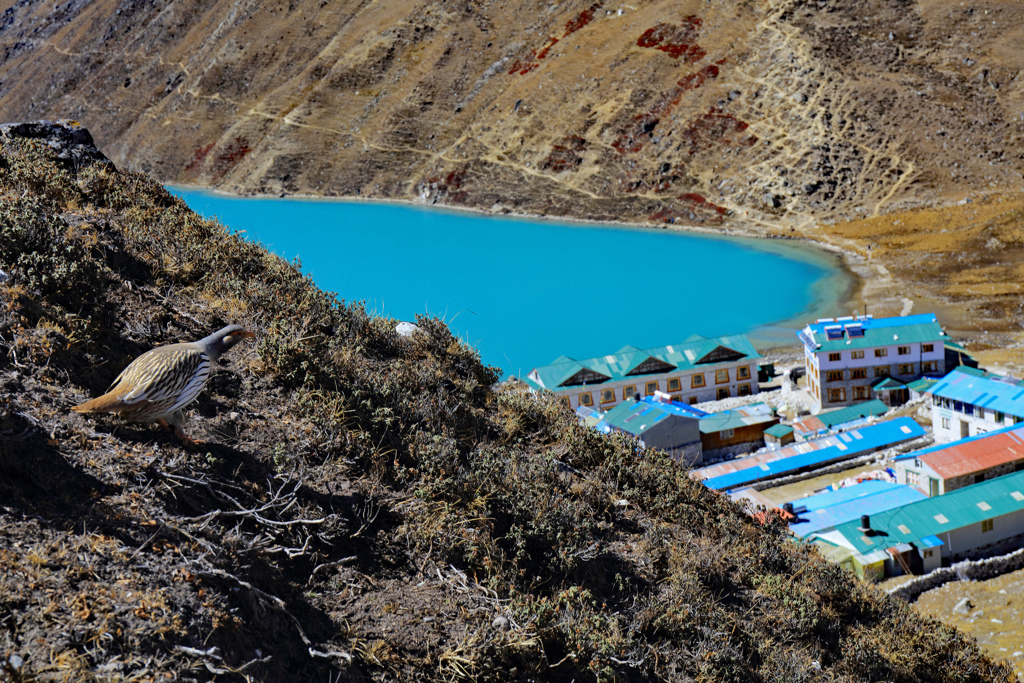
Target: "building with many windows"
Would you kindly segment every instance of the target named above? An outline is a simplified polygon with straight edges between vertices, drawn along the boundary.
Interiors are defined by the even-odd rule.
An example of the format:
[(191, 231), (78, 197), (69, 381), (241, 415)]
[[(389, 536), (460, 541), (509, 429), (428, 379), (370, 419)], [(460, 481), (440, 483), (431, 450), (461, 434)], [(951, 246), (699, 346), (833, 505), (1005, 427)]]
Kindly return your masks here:
[(623, 401), (639, 396), (652, 396), (658, 391), (668, 394), (672, 401), (690, 404), (758, 393), (757, 372), (761, 357), (745, 334), (711, 338), (694, 335), (681, 344), (645, 349), (627, 346), (613, 354), (582, 360), (562, 356), (549, 365), (534, 368), (524, 380), (532, 389), (553, 391), (574, 409), (580, 406), (593, 407), (605, 411)]
[(939, 376), (945, 374), (945, 342), (948, 338), (932, 313), (901, 317), (875, 319), (871, 316), (854, 316), (820, 320), (797, 333), (804, 347), (808, 389), (817, 410), (884, 397), (888, 404), (902, 403), (909, 398), (909, 390), (900, 384), (926, 375)]
[(945, 443), (967, 437), (985, 433), (1005, 426), (1024, 422), (1024, 381), (968, 367), (958, 367), (926, 391), (932, 398), (932, 413), (933, 429), (937, 443)]

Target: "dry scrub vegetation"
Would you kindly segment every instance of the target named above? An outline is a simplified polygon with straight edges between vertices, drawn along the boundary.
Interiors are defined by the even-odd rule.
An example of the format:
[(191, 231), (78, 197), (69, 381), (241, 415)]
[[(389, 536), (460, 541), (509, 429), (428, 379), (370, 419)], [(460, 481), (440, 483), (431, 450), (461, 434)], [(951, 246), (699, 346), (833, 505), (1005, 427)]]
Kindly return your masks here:
[[(87, 142), (80, 128), (20, 127), (0, 136), (0, 339), (0, 676), (18, 682), (67, 680), (524, 681), (1011, 681), (1012, 674), (955, 629), (927, 620), (792, 541), (779, 521), (760, 525), (659, 453), (585, 430), (552, 400), (495, 391), (496, 374), (438, 320), (422, 318), (412, 338), (397, 336), (394, 323), (318, 290), (297, 268), (196, 215), (149, 178), (73, 152)], [(208, 443), (188, 450), (156, 428), (69, 413), (69, 407), (99, 392), (133, 356), (156, 344), (198, 338), (228, 322), (242, 323), (259, 338), (234, 352), (193, 408), (192, 435)]]

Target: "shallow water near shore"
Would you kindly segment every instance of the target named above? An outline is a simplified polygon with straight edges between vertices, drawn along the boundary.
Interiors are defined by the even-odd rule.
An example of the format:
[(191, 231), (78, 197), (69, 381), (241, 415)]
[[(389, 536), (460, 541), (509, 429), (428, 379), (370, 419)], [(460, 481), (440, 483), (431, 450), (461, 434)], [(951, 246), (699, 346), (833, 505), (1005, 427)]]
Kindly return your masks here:
[(580, 359), (613, 353), (627, 344), (642, 348), (678, 343), (697, 333), (707, 337), (747, 332), (759, 349), (796, 345), (794, 331), (817, 316), (845, 314), (851, 278), (834, 255), (799, 243), (727, 237), (625, 226), (500, 217), (382, 202), (235, 197), (171, 186), (190, 207), (288, 259), (298, 259), (317, 285), (348, 301), (364, 301), (368, 311), (412, 322), (416, 313), (441, 317), (460, 338), (479, 349), (484, 362), (501, 367), (503, 375), (522, 375), (563, 355)]

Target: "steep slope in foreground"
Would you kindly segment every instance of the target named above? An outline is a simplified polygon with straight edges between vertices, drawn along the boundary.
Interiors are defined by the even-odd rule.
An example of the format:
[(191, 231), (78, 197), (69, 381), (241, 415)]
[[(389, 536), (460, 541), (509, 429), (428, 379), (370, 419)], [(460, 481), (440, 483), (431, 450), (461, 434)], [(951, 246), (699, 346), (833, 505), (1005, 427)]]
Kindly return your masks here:
[[(119, 172), (93, 151), (83, 128), (25, 124), (0, 131), (0, 383), (0, 670), (13, 681), (161, 679), (166, 674), (181, 680), (386, 680), (1011, 681), (1013, 675), (954, 629), (929, 621), (789, 540), (781, 523), (758, 524), (661, 455), (581, 428), (552, 401), (492, 391), (495, 374), (437, 320), (422, 318), (412, 338), (397, 336), (394, 320), (375, 318), (316, 289), (290, 265), (197, 216), (146, 176)], [(208, 444), (187, 450), (158, 429), (69, 413), (69, 407), (99, 392), (135, 354), (156, 344), (199, 337), (230, 320), (257, 332), (257, 343), (236, 347), (193, 409), (191, 434)]]

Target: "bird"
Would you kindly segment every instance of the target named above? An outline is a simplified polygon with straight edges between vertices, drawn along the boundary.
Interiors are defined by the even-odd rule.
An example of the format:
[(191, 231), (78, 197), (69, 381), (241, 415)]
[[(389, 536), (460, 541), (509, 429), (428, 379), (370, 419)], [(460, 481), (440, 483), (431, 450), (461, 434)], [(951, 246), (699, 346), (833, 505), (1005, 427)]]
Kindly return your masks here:
[(200, 443), (185, 435), (183, 409), (196, 399), (208, 380), (212, 363), (243, 339), (256, 336), (239, 325), (229, 325), (198, 341), (171, 344), (156, 347), (144, 353), (133, 361), (119, 374), (105, 394), (76, 406), (71, 410), (82, 413), (116, 413), (130, 422), (155, 422), (170, 430), (185, 443), (192, 444)]

